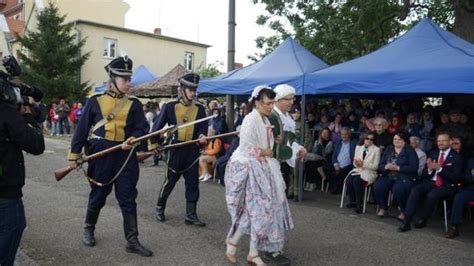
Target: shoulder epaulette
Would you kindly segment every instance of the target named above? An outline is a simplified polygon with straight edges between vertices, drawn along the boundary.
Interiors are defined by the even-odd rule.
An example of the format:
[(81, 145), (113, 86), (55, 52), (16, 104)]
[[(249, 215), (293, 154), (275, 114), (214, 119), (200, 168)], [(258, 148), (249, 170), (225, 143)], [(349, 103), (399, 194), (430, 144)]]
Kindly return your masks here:
[(101, 96), (105, 94), (105, 91), (101, 92), (96, 92), (90, 96), (90, 98), (95, 97)]
[(169, 101), (164, 103), (163, 106), (166, 105), (179, 103), (179, 100), (176, 100), (174, 99)]
[(199, 106), (199, 105), (203, 107), (205, 107), (205, 106), (202, 102), (198, 101), (195, 100), (194, 103)]

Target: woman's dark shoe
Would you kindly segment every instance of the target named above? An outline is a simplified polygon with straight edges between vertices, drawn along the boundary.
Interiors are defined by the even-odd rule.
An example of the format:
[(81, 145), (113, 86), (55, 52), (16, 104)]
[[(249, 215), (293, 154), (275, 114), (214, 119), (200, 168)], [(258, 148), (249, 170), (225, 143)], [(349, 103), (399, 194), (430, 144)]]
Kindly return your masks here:
[(346, 206), (346, 208), (355, 208), (356, 207), (356, 203), (350, 202), (352, 203), (348, 203)]
[(411, 230), (411, 225), (408, 223), (404, 223), (398, 228), (398, 232), (406, 232)]
[(427, 226), (427, 222), (426, 219), (421, 219), (419, 220), (415, 223), (414, 224), (415, 227), (421, 229), (419, 228), (423, 228)]
[(357, 214), (361, 214), (363, 211), (361, 207), (359, 206), (354, 209), (354, 210)]
[(448, 231), (445, 236), (445, 237), (449, 239), (453, 239), (459, 236), (459, 232), (457, 226), (451, 226), (448, 230)]

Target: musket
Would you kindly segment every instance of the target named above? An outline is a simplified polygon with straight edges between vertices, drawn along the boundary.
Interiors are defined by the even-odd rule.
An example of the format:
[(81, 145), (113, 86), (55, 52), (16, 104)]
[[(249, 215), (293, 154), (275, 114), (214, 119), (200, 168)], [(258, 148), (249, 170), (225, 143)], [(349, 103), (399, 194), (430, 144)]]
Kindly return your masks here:
[[(196, 139), (184, 142), (177, 143), (166, 145), (167, 146), (158, 147), (157, 150), (161, 152), (164, 151), (189, 145), (197, 143), (201, 141), (202, 140), (206, 140), (206, 141), (224, 137), (231, 136), (239, 134), (239, 131), (235, 131), (231, 132), (218, 135), (205, 137), (201, 139)], [(145, 152), (137, 153), (137, 157), (139, 162), (143, 161), (156, 153), (153, 151), (147, 151), (149, 152)]]
[[(142, 141), (150, 139), (150, 138), (155, 137), (168, 132), (174, 132), (179, 129), (203, 122), (212, 119), (218, 115), (214, 115), (203, 118), (176, 126), (167, 126), (159, 130), (134, 139), (130, 143), (130, 145), (134, 145)], [(120, 148), (123, 143), (98, 152), (82, 158), (77, 161), (78, 166), (90, 161), (103, 157), (109, 154), (123, 149)], [(67, 175), (74, 169), (70, 166), (66, 166), (55, 171), (54, 172), (55, 177), (58, 182)]]

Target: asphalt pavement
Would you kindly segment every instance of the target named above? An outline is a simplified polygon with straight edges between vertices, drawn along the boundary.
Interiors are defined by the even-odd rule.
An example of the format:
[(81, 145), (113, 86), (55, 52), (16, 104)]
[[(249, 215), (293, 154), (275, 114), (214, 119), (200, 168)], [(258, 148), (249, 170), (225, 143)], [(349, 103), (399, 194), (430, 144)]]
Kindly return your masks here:
[[(67, 139), (46, 138), (47, 151), (41, 156), (25, 155), (27, 180), (24, 189), (24, 202), (28, 226), (24, 233), (16, 265), (228, 265), (224, 252), (224, 240), (230, 225), (230, 218), (227, 212), (224, 196), (224, 188), (215, 182), (200, 183), (201, 194), (198, 206), (198, 216), (208, 224), (203, 228), (184, 225), (185, 212), (184, 181), (180, 179), (173, 192), (166, 207), (167, 222), (157, 223), (152, 214), (163, 179), (164, 166), (152, 167), (150, 159), (140, 166), (140, 179), (138, 185), (138, 220), (141, 243), (154, 252), (154, 257), (146, 258), (125, 252), (125, 243), (120, 209), (113, 193), (109, 195), (107, 202), (100, 215), (96, 230), (97, 245), (93, 248), (84, 246), (81, 242), (89, 188), (87, 180), (76, 170), (59, 182), (54, 179), (52, 171), (67, 165), (66, 157), (69, 144)], [(399, 223), (395, 218), (397, 211), (392, 207), (391, 217), (381, 219), (375, 216), (375, 205), (369, 205), (367, 213), (358, 215), (348, 209), (339, 209), (340, 196), (317, 191), (304, 193), (305, 199), (301, 204), (291, 201), (290, 205), (296, 227), (287, 233), (286, 255), (292, 259), (292, 265), (463, 265), (474, 265), (474, 224), (467, 219), (461, 230), (461, 236), (454, 240), (445, 239), (443, 220), (437, 211), (426, 229), (415, 229), (406, 233), (398, 233), (396, 229)], [(244, 265), (249, 239), (244, 237), (238, 247), (238, 265)]]

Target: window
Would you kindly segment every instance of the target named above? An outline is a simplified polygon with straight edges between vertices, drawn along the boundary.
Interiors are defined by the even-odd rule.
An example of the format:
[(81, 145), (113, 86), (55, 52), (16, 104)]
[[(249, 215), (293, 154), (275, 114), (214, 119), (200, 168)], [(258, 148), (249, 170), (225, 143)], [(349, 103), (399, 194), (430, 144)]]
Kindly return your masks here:
[(104, 38), (103, 43), (103, 57), (111, 58), (115, 58), (116, 54), (117, 44), (116, 46), (117, 41), (116, 39)]
[(194, 54), (190, 52), (185, 52), (184, 60), (184, 64), (185, 68), (189, 71), (193, 71), (193, 64)]

